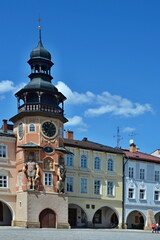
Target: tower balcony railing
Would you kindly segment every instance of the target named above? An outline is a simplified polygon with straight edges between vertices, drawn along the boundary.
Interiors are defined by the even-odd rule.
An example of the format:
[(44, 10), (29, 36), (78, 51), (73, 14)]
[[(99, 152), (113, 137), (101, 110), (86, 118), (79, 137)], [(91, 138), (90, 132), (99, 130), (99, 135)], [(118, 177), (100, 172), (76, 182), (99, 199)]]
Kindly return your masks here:
[(62, 115), (63, 117), (63, 109), (59, 108), (61, 107), (56, 107), (52, 105), (45, 104), (39, 103), (26, 103), (28, 104), (24, 104), (18, 107), (19, 114), (21, 112), (39, 111), (42, 112), (49, 112), (53, 113), (57, 115)]

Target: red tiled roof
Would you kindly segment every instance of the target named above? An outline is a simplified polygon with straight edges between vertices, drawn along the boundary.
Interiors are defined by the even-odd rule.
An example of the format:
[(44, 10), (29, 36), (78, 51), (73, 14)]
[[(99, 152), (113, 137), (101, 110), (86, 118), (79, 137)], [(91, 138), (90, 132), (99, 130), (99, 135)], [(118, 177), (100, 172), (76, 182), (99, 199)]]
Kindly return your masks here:
[(123, 151), (120, 149), (114, 148), (107, 146), (97, 143), (86, 140), (81, 140), (83, 141), (78, 140), (68, 139), (64, 139), (64, 145), (70, 147), (74, 147), (86, 149), (101, 151), (106, 152), (114, 153), (123, 154)]
[(151, 162), (155, 162), (160, 163), (160, 158), (152, 155), (140, 152), (136, 151), (138, 152), (130, 152), (129, 150), (123, 149), (122, 149), (124, 152), (126, 156), (126, 158), (137, 160), (147, 161)]

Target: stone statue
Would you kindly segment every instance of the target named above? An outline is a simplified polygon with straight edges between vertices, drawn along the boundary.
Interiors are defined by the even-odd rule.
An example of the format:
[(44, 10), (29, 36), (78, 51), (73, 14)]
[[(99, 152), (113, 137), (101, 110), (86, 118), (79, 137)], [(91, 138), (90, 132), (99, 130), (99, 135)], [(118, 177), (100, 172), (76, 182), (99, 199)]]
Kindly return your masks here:
[(58, 189), (60, 193), (64, 193), (65, 191), (65, 185), (66, 171), (64, 164), (63, 162), (62, 165), (59, 166), (58, 172), (59, 180), (57, 182), (57, 189)]
[(35, 189), (35, 186), (38, 184), (36, 183), (39, 177), (39, 167), (38, 163), (37, 163), (31, 159), (29, 159), (29, 161), (25, 163), (24, 170), (24, 174), (25, 172), (28, 181), (29, 189)]

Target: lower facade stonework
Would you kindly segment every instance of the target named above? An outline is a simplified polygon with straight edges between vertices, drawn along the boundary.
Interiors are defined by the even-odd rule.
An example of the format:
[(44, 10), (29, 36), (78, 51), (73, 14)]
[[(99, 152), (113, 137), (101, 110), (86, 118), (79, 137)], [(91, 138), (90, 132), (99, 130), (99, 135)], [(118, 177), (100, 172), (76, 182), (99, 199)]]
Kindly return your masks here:
[(14, 222), (13, 223), (14, 226), (17, 226), (31, 228), (37, 228), (41, 227), (48, 228), (68, 228), (70, 227), (68, 223), (68, 197), (65, 196), (65, 194), (50, 193), (34, 191), (26, 191), (24, 192), (18, 192), (17, 194), (16, 209), (16, 217)]

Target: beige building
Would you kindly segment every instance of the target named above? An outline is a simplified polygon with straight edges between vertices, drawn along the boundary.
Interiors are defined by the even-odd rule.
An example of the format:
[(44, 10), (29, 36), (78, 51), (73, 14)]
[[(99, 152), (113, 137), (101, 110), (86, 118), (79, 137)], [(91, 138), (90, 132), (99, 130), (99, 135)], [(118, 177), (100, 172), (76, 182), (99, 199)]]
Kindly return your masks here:
[(80, 227), (84, 226), (93, 227), (102, 227), (106, 228), (115, 227), (122, 227), (122, 218), (123, 174), (123, 152), (119, 149), (114, 148), (91, 142), (86, 137), (82, 141), (74, 140), (72, 131), (67, 131), (66, 138), (64, 141), (65, 148), (74, 154), (66, 154), (66, 167), (67, 171), (66, 186), (66, 193), (68, 194), (69, 210), (69, 224), (73, 227)]

